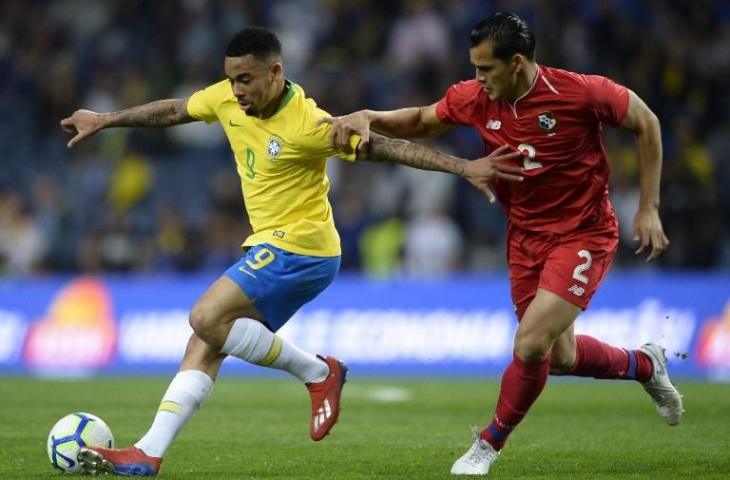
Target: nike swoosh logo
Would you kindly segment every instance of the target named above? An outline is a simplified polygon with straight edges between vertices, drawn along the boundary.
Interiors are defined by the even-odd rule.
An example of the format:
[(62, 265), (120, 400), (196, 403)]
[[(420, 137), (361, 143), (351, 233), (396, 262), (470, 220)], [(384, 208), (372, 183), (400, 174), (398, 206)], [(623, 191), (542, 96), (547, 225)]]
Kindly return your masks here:
[(240, 271), (254, 278), (258, 278), (254, 274), (246, 270), (244, 267), (241, 266), (237, 269)]
[(233, 121), (229, 119), (229, 125), (233, 127), (241, 127), (244, 125), (240, 124), (236, 124), (232, 122)]

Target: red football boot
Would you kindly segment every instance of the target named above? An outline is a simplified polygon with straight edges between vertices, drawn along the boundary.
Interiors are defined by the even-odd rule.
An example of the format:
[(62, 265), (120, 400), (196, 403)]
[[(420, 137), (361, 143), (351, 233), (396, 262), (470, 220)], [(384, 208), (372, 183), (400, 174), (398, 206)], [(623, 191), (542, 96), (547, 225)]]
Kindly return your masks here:
[(112, 449), (97, 447), (84, 447), (79, 450), (78, 459), (84, 472), (90, 474), (95, 475), (101, 473), (109, 473), (126, 476), (156, 476), (159, 470), (163, 458), (152, 457), (147, 455), (140, 450), (134, 447), (130, 447), (122, 449)]
[(325, 358), (318, 355), (319, 358), (326, 362), (329, 367), (330, 371), (327, 377), (324, 381), (316, 383), (307, 383), (306, 386), (310, 394), (312, 407), (312, 416), (310, 428), (310, 436), (314, 441), (318, 441), (322, 439), (326, 436), (337, 421), (339, 413), (340, 399), (343, 387), (346, 380), (348, 369), (344, 363), (330, 356)]

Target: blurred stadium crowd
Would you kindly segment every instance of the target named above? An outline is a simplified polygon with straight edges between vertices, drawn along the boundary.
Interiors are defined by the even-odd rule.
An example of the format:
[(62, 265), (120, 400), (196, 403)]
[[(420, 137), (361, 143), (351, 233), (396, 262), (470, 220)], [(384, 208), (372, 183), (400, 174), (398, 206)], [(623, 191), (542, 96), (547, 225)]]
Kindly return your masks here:
[[(475, 22), (497, 10), (515, 11), (531, 23), (538, 37), (537, 58), (540, 63), (610, 77), (632, 88), (647, 101), (662, 120), (664, 147), (662, 215), (671, 246), (658, 263), (660, 268), (730, 268), (730, 95), (726, 94), (730, 68), (730, 6), (723, 0), (643, 0), (569, 1), (287, 0), (247, 2), (228, 0), (141, 1), (52, 0), (46, 1), (1, 0), (0, 5), (0, 155), (0, 272), (7, 275), (43, 272), (223, 270), (240, 257), (239, 245), (249, 232), (233, 158), (220, 127), (192, 124), (165, 130), (108, 130), (70, 151), (58, 122), (78, 108), (109, 112), (161, 98), (183, 97), (222, 78), (223, 51), (230, 36), (245, 25), (261, 25), (274, 29), (283, 41), (285, 73), (334, 116), (363, 108), (385, 109), (429, 104), (440, 99), (448, 85), (474, 75), (468, 60), (468, 33)], [(352, 164), (330, 161), (331, 197), (343, 245), (343, 270), (362, 270), (371, 275), (439, 276), (455, 270), (499, 269), (504, 266), (504, 218), (501, 210), (457, 178), (385, 164)], [(607, 128), (606, 143), (612, 167), (613, 201), (621, 220), (623, 241), (617, 264), (632, 267), (644, 266), (643, 260), (634, 257), (631, 224), (638, 197), (637, 165), (630, 135)], [(475, 158), (484, 154), (480, 139), (469, 129), (458, 128), (433, 144), (462, 157)]]

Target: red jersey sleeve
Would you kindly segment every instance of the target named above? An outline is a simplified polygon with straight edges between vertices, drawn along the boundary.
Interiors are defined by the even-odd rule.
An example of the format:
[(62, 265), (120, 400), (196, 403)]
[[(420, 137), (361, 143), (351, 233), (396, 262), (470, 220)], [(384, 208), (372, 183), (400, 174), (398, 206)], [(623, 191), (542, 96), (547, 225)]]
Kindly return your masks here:
[(445, 95), (436, 105), (436, 113), (439, 120), (445, 123), (456, 124), (469, 125), (473, 124), (474, 114), (479, 105), (480, 99), (480, 93), (483, 91), (481, 85), (475, 80), (469, 80), (460, 82), (449, 87)]
[(599, 120), (613, 126), (618, 126), (624, 119), (628, 110), (629, 97), (627, 88), (614, 82), (606, 77), (594, 75), (586, 75), (587, 82), (589, 101)]

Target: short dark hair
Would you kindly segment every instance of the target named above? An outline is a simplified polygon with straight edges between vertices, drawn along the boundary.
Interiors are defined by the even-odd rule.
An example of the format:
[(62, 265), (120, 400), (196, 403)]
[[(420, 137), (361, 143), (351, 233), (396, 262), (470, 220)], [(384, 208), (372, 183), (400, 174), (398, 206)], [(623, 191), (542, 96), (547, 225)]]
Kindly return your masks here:
[(514, 13), (498, 12), (477, 24), (472, 30), (470, 34), (471, 48), (475, 47), (487, 40), (492, 41), (494, 57), (507, 61), (516, 53), (524, 55), (529, 60), (534, 60), (536, 43), (534, 34), (526, 22)]
[(238, 32), (230, 41), (225, 52), (225, 56), (230, 57), (240, 57), (250, 54), (257, 58), (269, 58), (273, 56), (280, 56), (282, 51), (280, 41), (274, 33), (264, 28), (258, 27), (248, 27)]

